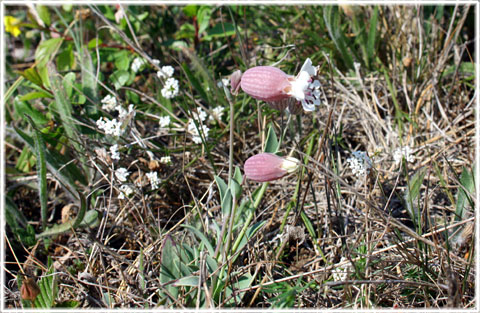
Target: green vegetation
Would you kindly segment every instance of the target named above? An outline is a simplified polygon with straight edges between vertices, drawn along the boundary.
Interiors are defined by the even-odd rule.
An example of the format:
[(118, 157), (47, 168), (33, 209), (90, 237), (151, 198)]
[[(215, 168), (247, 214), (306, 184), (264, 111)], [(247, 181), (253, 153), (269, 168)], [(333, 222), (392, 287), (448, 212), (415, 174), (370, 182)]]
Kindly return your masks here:
[[(371, 6), (295, 6), (239, 5), (209, 6), (75, 5), (45, 6), (33, 3), (30, 7), (5, 5), (5, 183), (6, 239), (5, 243), (6, 308), (234, 308), (475, 308), (474, 209), (476, 204), (475, 121), (474, 6)], [(238, 94), (230, 90), (230, 74), (257, 66), (272, 65), (291, 75), (297, 75), (308, 57), (316, 68), (317, 92), (321, 103), (312, 111), (295, 115), (293, 109), (278, 110), (240, 90)], [(275, 181), (259, 183), (247, 178), (242, 167), (246, 159), (263, 151), (299, 160), (299, 170)]]

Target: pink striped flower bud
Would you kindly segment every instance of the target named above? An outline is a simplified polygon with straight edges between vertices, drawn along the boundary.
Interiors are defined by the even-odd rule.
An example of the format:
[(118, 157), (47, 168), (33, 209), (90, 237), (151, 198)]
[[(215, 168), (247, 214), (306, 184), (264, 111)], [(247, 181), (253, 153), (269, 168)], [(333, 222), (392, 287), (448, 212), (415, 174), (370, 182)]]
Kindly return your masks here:
[(249, 69), (241, 76), (241, 87), (244, 92), (256, 99), (271, 102), (282, 100), (290, 97), (289, 93), (291, 86), (289, 79), (291, 77), (279, 69), (271, 66), (258, 66)]
[(295, 171), (299, 165), (299, 160), (292, 157), (288, 157), (284, 158), (271, 153), (261, 153), (248, 158), (244, 165), (244, 171), (247, 178), (259, 182), (266, 182), (275, 180)]

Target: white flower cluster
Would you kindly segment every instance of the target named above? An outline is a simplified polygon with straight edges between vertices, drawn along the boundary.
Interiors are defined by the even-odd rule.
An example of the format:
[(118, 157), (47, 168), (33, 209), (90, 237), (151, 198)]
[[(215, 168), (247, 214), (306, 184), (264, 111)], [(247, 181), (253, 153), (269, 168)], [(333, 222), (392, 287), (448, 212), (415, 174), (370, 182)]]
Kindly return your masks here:
[(395, 163), (397, 164), (401, 163), (403, 157), (408, 162), (413, 162), (414, 160), (412, 153), (412, 149), (408, 146), (406, 146), (404, 147), (398, 148), (394, 151), (394, 155), (393, 155)]
[(160, 163), (165, 164), (170, 164), (171, 162), (171, 157), (169, 156), (165, 156), (160, 158)]
[(158, 177), (157, 172), (150, 172), (146, 174), (146, 175), (151, 185), (151, 190), (153, 190), (157, 189), (161, 181), (160, 180)]
[(372, 162), (370, 158), (368, 156), (366, 152), (360, 151), (356, 151), (352, 153), (353, 155), (354, 156), (347, 159), (347, 163), (349, 163), (349, 166), (354, 174), (358, 177), (367, 175), (372, 166)]
[(174, 97), (178, 94), (179, 90), (179, 84), (178, 80), (172, 77), (174, 73), (174, 69), (172, 66), (166, 65), (168, 66), (162, 66), (161, 70), (157, 72), (157, 77), (161, 78), (166, 79), (165, 84), (162, 89), (161, 92), (162, 96), (168, 99), (170, 99)]
[(131, 65), (131, 67), (132, 71), (136, 73), (137, 72), (146, 64), (146, 61), (142, 58), (138, 57), (134, 59)]
[(116, 120), (116, 119), (109, 120), (108, 118), (102, 117), (100, 119), (96, 121), (96, 124), (98, 128), (104, 130), (107, 135), (120, 136), (121, 134), (121, 127), (122, 123), (121, 122)]
[(194, 111), (192, 111), (193, 118), (197, 120), (198, 121), (204, 122), (206, 120), (207, 114), (201, 107), (198, 107), (196, 112)]
[(126, 168), (120, 167), (122, 168), (118, 168), (115, 172), (115, 175), (120, 182), (125, 182), (130, 174), (130, 173)]
[(204, 124), (198, 124), (200, 131), (199, 130), (192, 119), (190, 119), (188, 123), (187, 128), (188, 132), (192, 135), (192, 139), (194, 143), (198, 144), (202, 143), (201, 132), (206, 140), (208, 137), (209, 128)]
[[(333, 280), (336, 281), (343, 281), (347, 279), (348, 275), (351, 270), (351, 265), (347, 264), (345, 266), (339, 267), (336, 268), (331, 271)], [(344, 257), (342, 257), (339, 263), (343, 263), (348, 260)]]
[(159, 125), (161, 128), (165, 128), (168, 127), (171, 121), (170, 118), (170, 116), (161, 116), (159, 119)]
[(179, 91), (179, 82), (175, 78), (171, 77), (167, 79), (164, 86), (161, 91), (162, 96), (168, 99), (174, 98), (178, 93)]
[[(202, 123), (206, 120), (207, 116), (207, 114), (201, 107), (197, 107), (197, 112), (192, 112), (193, 119), (189, 119), (187, 126), (187, 130), (192, 136), (192, 141), (197, 144), (200, 144), (202, 141), (201, 135), (202, 133), (205, 139), (205, 141), (208, 137), (208, 134), (210, 129), (204, 124)], [(199, 128), (196, 127), (195, 120), (197, 123)]]
[(118, 145), (116, 144), (112, 146), (111, 146), (109, 150), (110, 150), (112, 160), (113, 159), (118, 160), (120, 159), (120, 155), (118, 149)]
[(102, 109), (108, 112), (112, 111), (117, 105), (117, 101), (116, 98), (109, 94), (110, 95), (105, 96), (101, 101), (102, 105)]
[(122, 120), (129, 114), (133, 112), (134, 112), (134, 105), (132, 104), (130, 104), (128, 108), (128, 111), (123, 108), (123, 107), (119, 105), (115, 108), (119, 113), (118, 117)]
[(123, 185), (119, 188), (121, 192), (118, 196), (118, 199), (125, 199), (125, 197), (128, 197), (134, 193), (134, 189), (130, 186), (125, 184), (126, 185)]
[(209, 121), (213, 121), (215, 120), (214, 117), (220, 120), (223, 115), (224, 107), (220, 106), (213, 108), (212, 111), (212, 116), (209, 117)]
[(97, 128), (104, 130), (107, 135), (120, 136), (122, 132), (121, 128), (123, 120), (130, 114), (136, 114), (134, 109), (133, 104), (129, 104), (128, 111), (124, 109), (121, 105), (116, 105), (115, 108), (119, 113), (119, 120), (115, 119), (115, 118), (111, 120), (105, 117), (101, 117), (100, 119), (96, 121)]
[(168, 65), (169, 66), (162, 66), (161, 71), (157, 71), (157, 77), (162, 78), (167, 78), (172, 77), (174, 73), (174, 69), (173, 67)]

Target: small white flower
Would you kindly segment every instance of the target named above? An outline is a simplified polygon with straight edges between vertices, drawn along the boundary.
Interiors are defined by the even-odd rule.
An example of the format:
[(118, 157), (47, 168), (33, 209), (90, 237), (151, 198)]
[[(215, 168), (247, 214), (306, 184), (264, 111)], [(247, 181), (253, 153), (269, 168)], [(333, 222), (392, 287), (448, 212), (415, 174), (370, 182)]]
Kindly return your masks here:
[(124, 109), (121, 105), (119, 105), (116, 107), (115, 108), (119, 113), (118, 117), (122, 120), (125, 119), (126, 116), (131, 113), (134, 112), (134, 105), (132, 104), (130, 104), (128, 108), (128, 111)]
[(289, 79), (291, 84), (291, 90), (287, 93), (301, 103), (305, 111), (314, 111), (316, 106), (320, 105), (320, 83), (318, 80), (312, 81), (312, 76), (315, 76), (317, 73), (317, 69), (312, 66), (312, 61), (308, 58), (307, 58), (297, 76)]
[(347, 163), (349, 163), (349, 166), (354, 174), (358, 177), (367, 175), (372, 166), (372, 162), (370, 158), (368, 156), (366, 152), (360, 151), (356, 151), (352, 153), (353, 155), (354, 156), (347, 159)]
[(110, 150), (112, 160), (113, 159), (119, 160), (120, 159), (120, 155), (118, 149), (118, 145), (116, 144), (112, 146), (111, 146), (109, 150)]
[(171, 163), (171, 157), (169, 156), (165, 156), (160, 158), (160, 163), (164, 164), (168, 164)]
[(220, 120), (223, 115), (224, 107), (220, 106), (213, 108), (212, 111), (212, 116), (209, 117), (209, 121), (213, 121), (215, 120), (214, 117)]
[(192, 111), (193, 118), (194, 118), (199, 122), (204, 122), (206, 120), (207, 114), (200, 106), (199, 108), (198, 106), (197, 111), (198, 112)]
[(121, 192), (120, 193), (118, 196), (118, 199), (125, 199), (125, 197), (128, 197), (134, 193), (134, 189), (131, 186), (127, 185), (123, 185), (119, 188)]
[(406, 147), (397, 148), (394, 152), (394, 155), (393, 155), (395, 163), (397, 164), (401, 163), (403, 157), (404, 157), (406, 161), (410, 163), (414, 161), (413, 155), (410, 153), (412, 153), (412, 149), (408, 146), (404, 146)]
[(137, 58), (134, 59), (131, 66), (132, 71), (136, 73), (137, 72), (146, 64), (146, 61), (142, 58), (137, 57)]
[[(194, 121), (190, 118), (188, 125), (187, 123), (187, 128), (188, 132), (192, 135), (192, 140), (194, 143), (198, 144), (202, 143), (202, 139), (199, 131), (196, 126)], [(208, 139), (209, 128), (205, 125), (203, 125), (199, 123), (198, 125), (206, 141), (207, 137)]]
[(165, 128), (168, 127), (171, 121), (170, 120), (170, 116), (163, 116), (159, 118), (159, 125), (161, 128)]
[(109, 94), (110, 95), (105, 96), (101, 101), (102, 105), (102, 109), (108, 112), (112, 111), (116, 106), (117, 105), (117, 101), (116, 98)]
[(177, 80), (174, 78), (168, 78), (166, 81), (164, 86), (161, 91), (162, 96), (168, 99), (170, 99), (174, 97), (178, 94), (179, 90), (179, 85), (178, 80)]
[(157, 189), (161, 181), (160, 180), (158, 177), (157, 172), (150, 172), (146, 174), (146, 175), (151, 185), (151, 190), (153, 190)]
[(130, 173), (126, 168), (120, 167), (122, 168), (119, 168), (115, 171), (115, 175), (120, 182), (125, 182)]
[(225, 78), (222, 78), (221, 81), (217, 82), (217, 87), (222, 88), (223, 86), (228, 87), (230, 83), (229, 79)]
[(104, 130), (107, 135), (121, 136), (121, 122), (119, 122), (115, 119), (110, 120), (104, 117), (101, 117), (100, 119), (96, 121), (97, 127), (100, 129)]
[(167, 66), (163, 66), (161, 69), (161, 71), (157, 71), (157, 77), (162, 78), (167, 78), (172, 77), (174, 73), (174, 69), (172, 66), (168, 65)]
[(160, 60), (156, 59), (152, 59), (152, 63), (155, 65), (159, 66), (160, 64)]
[[(350, 267), (352, 267), (348, 264), (345, 265), (341, 267), (338, 267), (332, 270), (332, 277), (334, 281), (343, 281), (347, 279), (349, 271), (351, 271)], [(347, 259), (344, 257), (342, 257), (339, 263), (342, 263), (346, 261)]]

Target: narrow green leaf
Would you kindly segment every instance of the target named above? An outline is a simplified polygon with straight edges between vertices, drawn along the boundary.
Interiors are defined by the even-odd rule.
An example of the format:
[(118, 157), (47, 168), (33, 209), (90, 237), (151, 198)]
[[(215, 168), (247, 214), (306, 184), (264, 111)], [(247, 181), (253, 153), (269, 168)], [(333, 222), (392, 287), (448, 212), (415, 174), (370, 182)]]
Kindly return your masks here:
[(308, 217), (302, 209), (301, 213), (301, 217), (303, 222), (306, 227), (309, 234), (312, 238), (316, 239), (317, 236), (314, 229), (313, 225)]
[(47, 205), (47, 187), (46, 172), (47, 172), (45, 156), (45, 144), (42, 136), (38, 130), (33, 120), (29, 115), (25, 115), (33, 130), (36, 155), (37, 159), (37, 172), (39, 193), (41, 209), (41, 216), (42, 228), (45, 229), (46, 228), (48, 208)]
[[(179, 267), (180, 259), (176, 249), (176, 245), (171, 236), (166, 236), (163, 242), (161, 249), (161, 267), (159, 276), (160, 282), (164, 284), (176, 279), (180, 278), (180, 271)], [(178, 294), (178, 289), (171, 285), (167, 285), (166, 288), (171, 295), (176, 298)], [(160, 294), (164, 294), (161, 291)]]
[(475, 181), (474, 177), (475, 169), (475, 165), (471, 173), (467, 168), (464, 167), (461, 174), (459, 179), (461, 186), (458, 187), (457, 196), (455, 218), (456, 221), (460, 221), (464, 219), (467, 212), (466, 208), (469, 203), (473, 208), (473, 202), (469, 195), (474, 195), (475, 189)]
[(197, 276), (187, 276), (179, 279), (172, 284), (172, 286), (177, 286), (175, 287), (182, 286), (186, 286), (197, 287), (199, 282), (199, 277)]
[(221, 206), (222, 214), (225, 216), (230, 214), (232, 210), (233, 204), (233, 200), (232, 193), (230, 189), (228, 189), (224, 197), (221, 202)]
[(14, 229), (20, 226), (24, 227), (28, 224), (27, 220), (23, 214), (18, 208), (15, 203), (11, 198), (10, 196), (6, 196), (5, 199), (5, 215), (7, 224), (9, 225), (11, 229)]
[(24, 95), (19, 98), (20, 101), (27, 101), (36, 99), (47, 98), (53, 98), (53, 95), (45, 91), (33, 91)]
[(370, 19), (369, 31), (368, 35), (367, 48), (367, 53), (370, 65), (372, 61), (374, 56), (376, 43), (377, 33), (378, 8), (378, 5), (374, 7), (374, 10)]
[(426, 169), (422, 168), (415, 173), (408, 181), (408, 185), (407, 190), (405, 195), (405, 199), (408, 213), (416, 226), (419, 221), (419, 211), (417, 205), (417, 199), (419, 195), (421, 186), (423, 182), (426, 173)]
[(228, 188), (228, 187), (224, 180), (220, 177), (216, 175), (215, 174), (214, 178), (216, 182), (217, 186), (219, 190), (220, 196), (220, 200), (222, 200), (223, 199), (226, 192)]
[(348, 68), (353, 69), (354, 62), (350, 52), (347, 48), (348, 46), (345, 39), (345, 35), (343, 34), (340, 21), (340, 17), (338, 11), (338, 6), (325, 6), (323, 11), (325, 24), (327, 27), (328, 32), (335, 45), (339, 51), (346, 64)]
[(80, 208), (78, 213), (75, 219), (66, 222), (61, 224), (56, 224), (49, 228), (44, 231), (36, 236), (37, 239), (48, 237), (60, 234), (69, 231), (78, 227), (94, 227), (98, 220), (98, 212), (94, 210), (90, 210), (85, 213), (87, 204), (85, 198), (82, 193), (80, 195), (81, 199)]
[(192, 226), (184, 224), (181, 225), (186, 228), (196, 235), (199, 240), (200, 238), (201, 242), (203, 242), (209, 253), (212, 257), (214, 255), (214, 251), (215, 251), (212, 245), (209, 241), (206, 236), (197, 229)]
[(22, 75), (21, 77), (18, 77), (16, 81), (9, 87), (4, 96), (4, 103), (6, 104), (9, 99), (13, 94), (18, 87), (23, 81), (26, 78)]
[[(72, 195), (77, 196), (73, 191), (77, 189), (75, 182), (77, 181), (85, 186), (88, 182), (74, 163), (70, 163), (65, 167), (69, 160), (64, 156), (53, 150), (46, 150), (46, 158), (47, 166), (49, 170), (72, 194)], [(33, 139), (18, 128), (14, 127), (14, 129), (21, 139), (27, 144), (30, 149), (34, 150), (35, 148)]]

